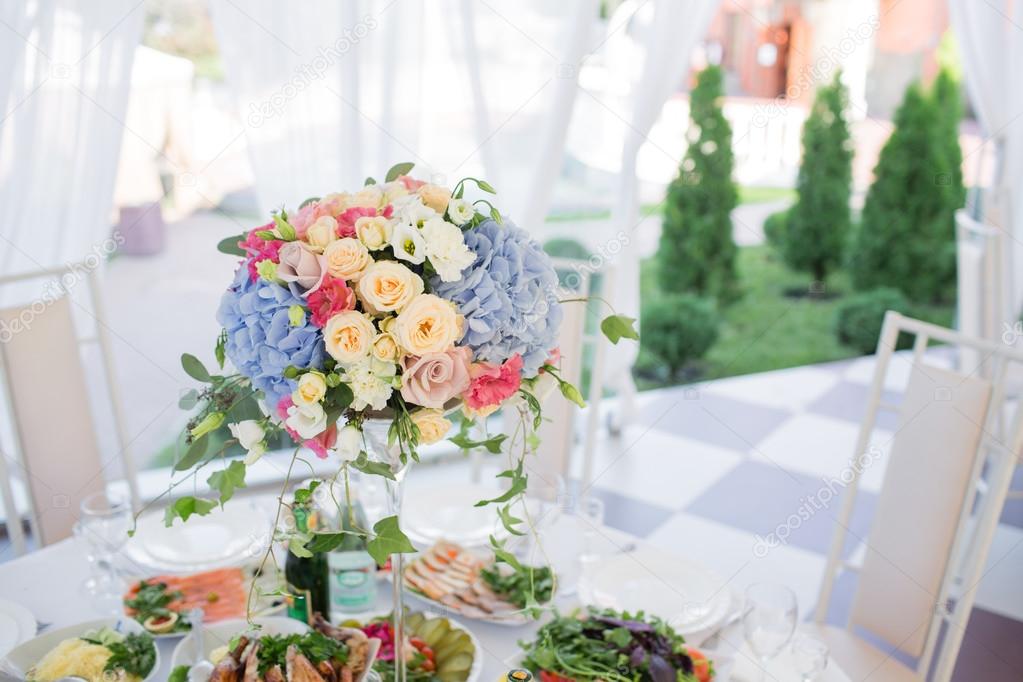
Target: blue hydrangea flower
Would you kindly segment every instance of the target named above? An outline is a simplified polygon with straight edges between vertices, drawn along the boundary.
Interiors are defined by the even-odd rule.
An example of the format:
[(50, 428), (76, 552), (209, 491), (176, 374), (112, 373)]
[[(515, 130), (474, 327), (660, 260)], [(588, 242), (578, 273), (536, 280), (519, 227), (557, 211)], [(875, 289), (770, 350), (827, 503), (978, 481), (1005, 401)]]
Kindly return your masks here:
[(225, 350), (226, 355), (241, 374), (249, 378), (255, 388), (263, 391), (269, 408), (274, 411), (280, 399), (290, 394), (298, 383), (283, 377), (284, 370), (290, 365), (301, 368), (322, 368), (325, 355), (325, 349), (321, 330), (312, 324), (307, 315), (303, 325), (295, 326), (290, 325), (288, 311), (290, 306), (305, 303), (287, 288), (269, 282), (260, 278), (251, 282), (246, 266), (238, 267), (232, 286), (223, 294), (216, 318), (227, 331)]
[(473, 350), (475, 359), (500, 364), (516, 353), (522, 355), (525, 376), (534, 376), (557, 343), (557, 333), (563, 314), (557, 296), (558, 278), (550, 260), (539, 244), (524, 230), (507, 221), (503, 225), (489, 219), (465, 233), (466, 246), (476, 254), (475, 262), (462, 271), (462, 278), (455, 282), (443, 282), (437, 277), (431, 278), (430, 284), (436, 294), (455, 303), (466, 322), (462, 342)]

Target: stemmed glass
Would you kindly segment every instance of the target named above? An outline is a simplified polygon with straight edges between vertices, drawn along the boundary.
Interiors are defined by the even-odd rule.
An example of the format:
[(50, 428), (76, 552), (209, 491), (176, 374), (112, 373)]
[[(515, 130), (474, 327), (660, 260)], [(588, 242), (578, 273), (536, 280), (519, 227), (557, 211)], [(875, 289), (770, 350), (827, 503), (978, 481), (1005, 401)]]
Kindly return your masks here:
[(86, 583), (86, 587), (101, 607), (118, 610), (125, 586), (117, 571), (114, 561), (117, 554), (127, 541), (132, 519), (132, 512), (128, 496), (121, 493), (102, 491), (86, 496), (80, 504), (81, 515), (77, 528), (78, 533), (91, 549), (97, 569), (93, 577)]
[(753, 653), (758, 657), (760, 664), (760, 681), (765, 680), (767, 663), (781, 652), (791, 639), (797, 622), (797, 606), (795, 594), (789, 589), (780, 585), (765, 583), (754, 583), (745, 590), (745, 602), (742, 618), (745, 638)]
[(813, 682), (823, 673), (827, 666), (829, 658), (829, 649), (825, 643), (815, 638), (802, 634), (796, 636), (793, 641), (792, 648), (794, 663), (804, 682)]

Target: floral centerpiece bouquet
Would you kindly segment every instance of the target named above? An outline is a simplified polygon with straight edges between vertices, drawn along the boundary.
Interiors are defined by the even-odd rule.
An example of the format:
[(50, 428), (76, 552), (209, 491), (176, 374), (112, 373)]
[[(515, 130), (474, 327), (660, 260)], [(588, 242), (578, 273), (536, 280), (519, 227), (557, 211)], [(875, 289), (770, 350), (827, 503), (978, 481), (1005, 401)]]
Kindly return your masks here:
[[(223, 328), (214, 351), (221, 370), (228, 359), (237, 373), (211, 373), (193, 355), (182, 356), (183, 369), (206, 386), (183, 397), (182, 407), (199, 409), (187, 427), (186, 448), (174, 468), (194, 473), (217, 461), (223, 466), (207, 478), (220, 499), (182, 496), (167, 509), (166, 523), (208, 513), (245, 484), (245, 470), (265, 453), (269, 438), (284, 430), (297, 445), (292, 465), (303, 447), (323, 458), (335, 456), (345, 477), (349, 467), (393, 479), (395, 467), (370, 458), (363, 429), (369, 421), (386, 420), (388, 445), (403, 464), (418, 458), (417, 447), (444, 439), (459, 416), (462, 424), (452, 440), (462, 448), (481, 447), (500, 452), (505, 434), (473, 441), (469, 423), (513, 403), (531, 430), (541, 424), (541, 395), (557, 387), (565, 397), (581, 405), (580, 391), (560, 377), (557, 341), (562, 314), (557, 275), (548, 257), (526, 231), (506, 221), (487, 199), (466, 200), (465, 191), (494, 193), (485, 181), (467, 177), (450, 189), (409, 177), (412, 164), (398, 164), (379, 185), (371, 177), (361, 189), (306, 200), (294, 212), (276, 211), (271, 222), (220, 243), (220, 250), (242, 258), (219, 307), (218, 320)], [(382, 564), (389, 554), (414, 550), (392, 516), (366, 530), (370, 553)], [(526, 489), (522, 448), (518, 462), (501, 475), (511, 481), (506, 493), (493, 501), (503, 522), (511, 529), (520, 522), (509, 510)], [(341, 543), (341, 533), (301, 534), (293, 529), (287, 542), (295, 553), (327, 551)], [(637, 338), (631, 318), (612, 314), (600, 326), (614, 343), (621, 337)], [(237, 443), (248, 452), (244, 460), (222, 458), (227, 448)]]

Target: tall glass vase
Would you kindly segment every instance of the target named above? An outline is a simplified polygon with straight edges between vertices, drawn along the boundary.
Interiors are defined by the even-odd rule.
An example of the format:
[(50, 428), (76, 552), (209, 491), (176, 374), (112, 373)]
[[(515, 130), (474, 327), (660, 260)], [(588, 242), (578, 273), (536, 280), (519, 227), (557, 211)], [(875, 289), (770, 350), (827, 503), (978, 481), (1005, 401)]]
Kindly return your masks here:
[[(370, 460), (387, 464), (391, 469), (394, 479), (385, 479), (387, 514), (398, 517), (400, 527), (405, 482), (412, 460), (401, 463), (399, 446), (387, 446), (388, 433), (391, 423), (391, 419), (368, 419), (362, 424), (367, 454)], [(393, 629), (393, 635), (395, 658), (395, 682), (406, 682), (406, 663), (404, 652), (405, 629), (404, 624), (404, 563), (402, 553), (391, 554)]]

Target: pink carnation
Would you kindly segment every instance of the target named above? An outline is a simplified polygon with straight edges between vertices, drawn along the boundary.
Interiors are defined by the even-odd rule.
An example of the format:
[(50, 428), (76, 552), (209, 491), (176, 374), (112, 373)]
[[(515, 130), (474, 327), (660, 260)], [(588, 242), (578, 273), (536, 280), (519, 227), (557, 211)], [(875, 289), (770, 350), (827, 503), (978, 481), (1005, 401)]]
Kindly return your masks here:
[(344, 280), (330, 275), (325, 275), (319, 288), (309, 294), (307, 300), (311, 315), (312, 322), (317, 326), (323, 328), (331, 317), (341, 312), (354, 309), (356, 301), (355, 292), (348, 286)]
[(523, 360), (519, 354), (515, 354), (500, 366), (484, 362), (473, 364), (470, 368), (470, 387), (463, 395), (466, 404), (470, 409), (475, 410), (498, 405), (514, 395), (521, 383), (521, 374), (523, 366)]
[(393, 212), (393, 207), (389, 204), (381, 210), (370, 207), (352, 207), (340, 213), (337, 217), (337, 233), (339, 238), (352, 237), (356, 236), (355, 222), (362, 217), (374, 217), (379, 215), (390, 219)]
[(413, 192), (417, 190), (427, 182), (418, 180), (406, 175), (401, 175), (398, 179), (405, 187), (408, 191)]
[(259, 276), (256, 267), (258, 263), (264, 260), (270, 260), (275, 263), (279, 263), (279, 252), (284, 242), (280, 240), (264, 240), (255, 234), (259, 231), (272, 230), (275, 226), (272, 223), (256, 228), (248, 233), (245, 240), (238, 242), (238, 246), (248, 253), (247, 268), (249, 273), (250, 281), (255, 281)]

